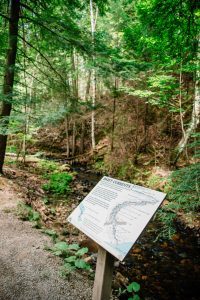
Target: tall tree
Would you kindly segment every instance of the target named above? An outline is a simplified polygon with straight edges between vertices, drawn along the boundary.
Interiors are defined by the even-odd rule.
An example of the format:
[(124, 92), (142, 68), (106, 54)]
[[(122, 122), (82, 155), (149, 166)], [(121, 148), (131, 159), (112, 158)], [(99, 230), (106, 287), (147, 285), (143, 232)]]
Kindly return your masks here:
[(96, 102), (96, 81), (95, 62), (94, 48), (95, 34), (97, 21), (98, 13), (98, 8), (96, 5), (96, 11), (94, 11), (94, 4), (92, 0), (90, 0), (90, 14), (91, 26), (92, 44), (93, 53), (92, 56), (92, 62), (93, 66), (91, 75), (92, 85), (91, 83), (92, 91), (92, 105), (93, 107), (91, 119), (91, 132), (92, 146), (92, 150), (94, 150), (96, 145), (95, 138), (95, 114), (94, 109)]
[(4, 172), (3, 171), (3, 167), (5, 156), (6, 147), (7, 139), (7, 131), (9, 124), (9, 117), (12, 109), (13, 87), (14, 83), (15, 67), (17, 51), (18, 33), (18, 28), (20, 12), (20, 0), (10, 0), (9, 25), (9, 33), (8, 46), (6, 62), (5, 68), (3, 88), (3, 94), (4, 98), (0, 115), (0, 119), (4, 124), (5, 134), (0, 134), (0, 173)]

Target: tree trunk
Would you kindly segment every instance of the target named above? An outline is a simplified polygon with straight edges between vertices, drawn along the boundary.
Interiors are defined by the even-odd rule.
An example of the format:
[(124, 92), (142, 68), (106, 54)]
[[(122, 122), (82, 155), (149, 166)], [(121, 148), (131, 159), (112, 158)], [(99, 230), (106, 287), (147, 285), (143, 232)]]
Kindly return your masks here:
[(86, 121), (84, 120), (82, 120), (81, 136), (80, 147), (80, 153), (83, 154), (84, 152), (85, 139), (85, 135), (86, 129), (85, 131), (86, 127)]
[(73, 125), (72, 140), (72, 157), (74, 157), (76, 152), (76, 123), (74, 120)]
[(200, 50), (200, 37), (198, 41), (197, 58), (197, 62), (198, 62), (196, 75), (195, 86), (195, 92), (194, 97), (193, 108), (192, 112), (191, 121), (188, 127), (178, 145), (172, 154), (171, 160), (171, 164), (174, 165), (176, 164), (181, 154), (185, 148), (192, 133), (194, 133), (200, 121), (200, 72), (198, 66), (199, 68)]
[(112, 120), (112, 127), (111, 142), (111, 152), (113, 152), (114, 148), (114, 142), (115, 126), (115, 119), (116, 115), (115, 117), (116, 111), (116, 102), (117, 94), (118, 84), (118, 80), (115, 76), (115, 85), (114, 89), (115, 88), (114, 92), (113, 103)]
[(5, 98), (2, 104), (2, 108), (0, 116), (0, 120), (4, 120), (3, 122), (5, 126), (5, 134), (0, 134), (0, 173), (3, 173), (3, 167), (5, 156), (7, 140), (7, 131), (9, 124), (9, 118), (12, 108), (12, 96), (13, 92), (14, 78), (15, 70), (14, 70), (16, 59), (17, 50), (18, 32), (18, 26), (20, 10), (20, 0), (16, 1), (17, 0), (10, 0), (10, 9), (9, 32), (9, 42), (7, 54), (6, 64), (4, 77), (3, 90), (3, 94)]
[(90, 0), (90, 12), (91, 30), (92, 39), (93, 49), (93, 58), (92, 56), (93, 64), (93, 68), (91, 74), (91, 78), (92, 86), (91, 84), (92, 90), (92, 106), (93, 108), (91, 118), (91, 136), (92, 146), (92, 150), (95, 150), (96, 145), (95, 136), (95, 114), (94, 109), (96, 102), (96, 74), (94, 64), (95, 64), (94, 45), (94, 37), (96, 28), (98, 12), (98, 8), (96, 8), (96, 13), (94, 16), (93, 2), (94, 1)]
[(65, 123), (66, 137), (67, 140), (66, 145), (66, 153), (68, 159), (70, 155), (70, 150), (69, 135), (69, 124), (68, 117), (67, 115), (65, 119)]

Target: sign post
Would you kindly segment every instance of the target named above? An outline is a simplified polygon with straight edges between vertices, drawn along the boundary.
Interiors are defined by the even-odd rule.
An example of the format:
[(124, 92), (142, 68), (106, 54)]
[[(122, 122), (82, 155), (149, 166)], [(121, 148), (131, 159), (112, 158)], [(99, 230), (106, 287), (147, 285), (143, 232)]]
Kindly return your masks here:
[(92, 239), (100, 246), (98, 256), (93, 295), (93, 300), (108, 300), (110, 296), (113, 269), (114, 265), (114, 257), (121, 261), (124, 259), (157, 210), (164, 199), (166, 194), (119, 180), (104, 176), (68, 218), (68, 221), (74, 225)]
[(98, 254), (96, 270), (95, 277), (92, 300), (110, 300), (112, 279), (114, 266), (114, 256), (112, 255), (101, 247), (99, 247)]

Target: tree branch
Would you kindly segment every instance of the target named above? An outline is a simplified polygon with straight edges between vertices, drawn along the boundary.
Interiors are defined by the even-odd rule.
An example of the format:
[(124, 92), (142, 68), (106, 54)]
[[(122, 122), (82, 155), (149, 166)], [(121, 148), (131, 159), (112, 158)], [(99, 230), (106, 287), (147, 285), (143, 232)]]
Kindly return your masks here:
[(44, 55), (41, 51), (34, 46), (20, 35), (18, 33), (18, 37), (22, 40), (33, 49), (38, 53), (39, 53), (42, 58), (46, 61), (49, 66), (54, 72), (57, 76), (59, 76), (65, 87), (66, 85), (64, 78), (56, 71), (56, 70), (49, 61)]
[[(34, 63), (33, 59), (27, 56), (24, 52), (24, 51), (21, 50), (19, 51), (23, 53), (19, 56), (25, 56), (26, 58), (27, 59), (32, 63), (34, 67), (42, 73), (45, 77), (49, 78), (49, 75), (47, 74), (42, 70)], [(49, 67), (47, 65), (41, 62), (40, 63), (41, 65), (45, 67)]]
[[(40, 80), (36, 77), (27, 71), (23, 68), (19, 67), (21, 68), (18, 69), (24, 72), (39, 82), (44, 85), (48, 87), (49, 89), (50, 87), (50, 86), (42, 81)], [(26, 86), (28, 86), (27, 84)]]
[[(77, 46), (85, 52), (87, 51), (85, 47), (79, 42), (75, 39), (71, 38), (72, 39), (67, 39), (67, 38), (60, 35), (56, 32), (45, 25), (44, 23), (37, 19), (38, 20), (34, 20), (34, 19), (27, 16), (23, 16), (22, 18), (21, 16), (21, 20), (23, 18), (32, 22), (37, 25), (41, 26), (42, 27), (46, 30), (51, 33), (59, 39), (63, 41), (62, 42), (66, 41), (67, 43), (72, 44), (72, 43), (76, 46)], [(62, 24), (56, 24), (58, 25), (62, 26), (60, 27), (66, 30), (67, 28)]]

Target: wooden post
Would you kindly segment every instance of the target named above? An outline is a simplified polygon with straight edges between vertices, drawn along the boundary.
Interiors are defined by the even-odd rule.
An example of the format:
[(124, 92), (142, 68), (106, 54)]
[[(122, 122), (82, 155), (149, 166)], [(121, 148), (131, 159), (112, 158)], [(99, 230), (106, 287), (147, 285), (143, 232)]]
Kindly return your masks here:
[(101, 247), (99, 246), (98, 256), (96, 269), (94, 286), (93, 291), (93, 295), (92, 300), (109, 300), (111, 295), (111, 290), (112, 278), (114, 266), (114, 257), (108, 252)]

